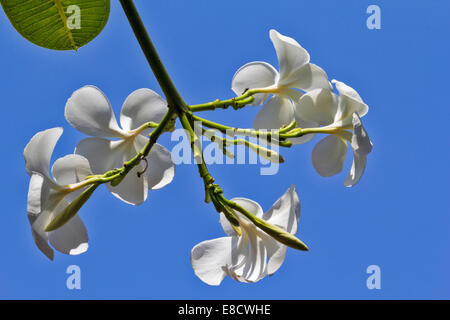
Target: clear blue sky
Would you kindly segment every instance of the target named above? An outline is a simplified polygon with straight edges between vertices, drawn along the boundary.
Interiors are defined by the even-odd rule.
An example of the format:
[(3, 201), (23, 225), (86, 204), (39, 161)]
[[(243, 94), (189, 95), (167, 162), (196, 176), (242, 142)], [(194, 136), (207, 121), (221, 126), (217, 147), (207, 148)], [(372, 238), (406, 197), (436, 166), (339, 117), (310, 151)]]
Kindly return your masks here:
[[(258, 166), (211, 166), (211, 171), (229, 198), (239, 196), (254, 199), (266, 210), (292, 183), (297, 185), (302, 206), (298, 236), (312, 249), (307, 254), (289, 249), (283, 267), (274, 275), (255, 284), (242, 284), (226, 278), (220, 287), (209, 287), (195, 276), (189, 262), (190, 249), (197, 243), (223, 235), (214, 206), (203, 203), (203, 188), (195, 166), (179, 165), (173, 183), (161, 190), (150, 193), (147, 202), (138, 207), (126, 205), (101, 188), (80, 212), (90, 235), (90, 249), (86, 254), (74, 257), (57, 254), (52, 263), (34, 246), (26, 216), (26, 200), (29, 178), (25, 171), (22, 153), (25, 145), (36, 132), (61, 125), (65, 131), (55, 150), (53, 160), (69, 153), (84, 135), (76, 131), (64, 120), (64, 104), (73, 91), (86, 84), (97, 85), (107, 94), (117, 115), (126, 96), (135, 89), (147, 87), (160, 92), (117, 1), (112, 1), (110, 21), (99, 37), (77, 52), (57, 52), (38, 47), (26, 41), (12, 27), (4, 14), (0, 11), (0, 88), (3, 125), (0, 236), (0, 298), (65, 299), (99, 298), (130, 299), (335, 299), (450, 298), (450, 272), (449, 147), (448, 129), (449, 111), (448, 86), (450, 44), (448, 40), (450, 3), (444, 0), (424, 1), (351, 0), (339, 1), (206, 1), (140, 1), (136, 4), (168, 70), (188, 103), (200, 103), (233, 96), (230, 86), (233, 73), (246, 62), (262, 60), (276, 65), (276, 56), (267, 32), (272, 28), (294, 38), (311, 53), (311, 60), (325, 69), (330, 77), (346, 82), (357, 90), (370, 107), (369, 113), (363, 120), (374, 144), (365, 175), (359, 184), (350, 190), (341, 185), (352, 163), (350, 153), (343, 172), (332, 178), (322, 178), (314, 171), (310, 158), (314, 142), (283, 151), (286, 162), (276, 176), (260, 176)], [(203, 114), (211, 119), (244, 127), (250, 127), (258, 108), (248, 108), (240, 111), (229, 110)], [(80, 266), (82, 274), (82, 290), (66, 290), (66, 268), (73, 264)], [(368, 30), (366, 8), (372, 4), (380, 5), (382, 15), (382, 30)], [(381, 266), (381, 290), (367, 290), (366, 285), (366, 268), (373, 264)], [(165, 134), (163, 143), (170, 148), (169, 135)]]

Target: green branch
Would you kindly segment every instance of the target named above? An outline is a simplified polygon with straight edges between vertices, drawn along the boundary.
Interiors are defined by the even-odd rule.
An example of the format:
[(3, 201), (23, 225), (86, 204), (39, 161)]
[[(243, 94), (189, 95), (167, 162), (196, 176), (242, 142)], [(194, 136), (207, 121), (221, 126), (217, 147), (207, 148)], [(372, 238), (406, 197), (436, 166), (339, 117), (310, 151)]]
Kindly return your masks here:
[(151, 40), (132, 0), (119, 0), (136, 37), (147, 60), (168, 102), (170, 106), (175, 107), (176, 110), (180, 111), (184, 111), (188, 110), (187, 104), (184, 101), (173, 83), (158, 54)]

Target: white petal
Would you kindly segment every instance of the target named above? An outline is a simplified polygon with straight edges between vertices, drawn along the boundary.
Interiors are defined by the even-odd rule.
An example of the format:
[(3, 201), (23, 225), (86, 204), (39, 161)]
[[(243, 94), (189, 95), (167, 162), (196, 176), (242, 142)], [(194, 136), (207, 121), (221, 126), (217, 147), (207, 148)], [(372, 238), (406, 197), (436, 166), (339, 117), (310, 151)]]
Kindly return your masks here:
[[(134, 157), (137, 153), (132, 141), (118, 140), (120, 141), (112, 141), (100, 138), (88, 138), (81, 141), (77, 146), (75, 152), (87, 158), (94, 174), (102, 174), (112, 169), (122, 167), (124, 162), (129, 160)], [(118, 186), (114, 187), (108, 183), (107, 187), (114, 196), (129, 204), (138, 205), (146, 200), (148, 192), (147, 177), (144, 175), (138, 178), (136, 174), (144, 169), (141, 163), (131, 170)]]
[(283, 263), (285, 258), (287, 247), (283, 245), (278, 247), (276, 251), (270, 252), (270, 254), (268, 257), (267, 274), (270, 275), (274, 274), (281, 266)]
[(37, 215), (27, 214), (31, 225), (33, 237), (38, 247), (49, 259), (53, 260), (53, 250), (50, 249), (47, 243), (48, 239), (48, 234), (44, 231), (46, 227), (53, 217), (59, 212), (64, 209), (67, 204), (67, 202), (63, 200), (64, 194), (55, 190), (51, 190), (50, 193), (45, 201), (45, 206), (41, 202), (42, 212)]
[[(148, 167), (146, 172), (148, 183), (148, 188), (154, 190), (160, 189), (172, 182), (176, 170), (175, 165), (172, 160), (170, 151), (161, 145), (157, 143), (155, 143), (152, 148), (147, 157), (148, 163)], [(140, 151), (146, 144), (149, 139), (141, 135), (137, 135), (135, 141), (135, 146), (137, 151)]]
[(338, 98), (332, 91), (325, 89), (315, 89), (303, 95), (295, 106), (295, 118), (297, 122), (304, 121), (308, 121), (317, 123), (323, 126), (333, 123), (338, 106)]
[(55, 180), (58, 184), (63, 186), (79, 182), (88, 176), (92, 174), (88, 160), (84, 157), (76, 154), (72, 154), (58, 159), (54, 162), (52, 169), (52, 175)]
[(308, 63), (303, 66), (295, 72), (288, 77), (279, 82), (279, 86), (294, 87), (303, 90), (307, 92), (314, 89), (324, 89), (331, 90), (332, 88), (327, 75), (323, 69), (318, 66), (314, 64)]
[[(125, 177), (118, 186), (112, 186), (111, 184), (107, 184), (107, 187), (112, 194), (121, 200), (129, 204), (135, 205), (139, 205), (143, 203), (146, 199), (148, 194), (148, 188), (147, 177), (145, 174), (139, 177), (137, 175), (138, 172), (142, 172), (144, 168), (141, 162), (133, 168)], [(129, 144), (128, 149), (124, 151), (122, 161), (122, 163), (129, 160), (137, 154), (137, 152), (133, 145)]]
[[(303, 95), (304, 94), (299, 91), (294, 89), (288, 88), (283, 88), (281, 96), (287, 96), (291, 101), (293, 105), (295, 110), (295, 106)], [(310, 134), (305, 136), (294, 138), (289, 138), (289, 141), (294, 145), (303, 144), (307, 142), (308, 142), (314, 138), (315, 134)], [(315, 122), (305, 121), (301, 119), (296, 119), (297, 125), (297, 127), (304, 128), (310, 128), (318, 126)]]
[(272, 41), (276, 51), (279, 63), (280, 77), (280, 83), (289, 78), (291, 74), (295, 72), (300, 68), (309, 62), (310, 58), (309, 54), (298, 42), (291, 38), (283, 35), (272, 29), (270, 32), (270, 37)]
[(27, 210), (28, 214), (36, 215), (40, 213), (42, 209), (42, 190), (44, 182), (44, 178), (41, 174), (33, 173), (30, 179), (29, 187), (27, 199)]
[(281, 266), (284, 261), (287, 247), (274, 239), (263, 232), (258, 232), (258, 235), (262, 240), (267, 251), (268, 260), (267, 269), (267, 275), (271, 275), (277, 271)]
[[(235, 74), (232, 81), (232, 90), (239, 96), (243, 94), (247, 89), (261, 88), (265, 88), (273, 86), (276, 82), (278, 77), (278, 73), (276, 69), (268, 63), (262, 62), (252, 62), (245, 65), (238, 70)], [(267, 98), (268, 98), (269, 94), (257, 94), (253, 96), (256, 100), (251, 105), (262, 105)]]
[(85, 86), (75, 91), (68, 100), (65, 107), (65, 116), (68, 122), (76, 129), (91, 136), (104, 137), (121, 137), (124, 133), (119, 127), (110, 104), (103, 92), (94, 86)]
[[(263, 211), (260, 205), (256, 202), (250, 199), (244, 198), (233, 198), (231, 200), (255, 216), (261, 218), (263, 217)], [(240, 215), (237, 217), (239, 218), (242, 216)]]
[(332, 82), (336, 87), (336, 88), (340, 94), (340, 95), (344, 95), (354, 100), (359, 102), (363, 102), (363, 101), (359, 94), (354, 89), (342, 82), (333, 79)]
[(33, 174), (30, 180), (30, 186), (28, 194), (28, 204), (27, 208), (28, 214), (27, 214), (30, 225), (33, 238), (38, 248), (52, 261), (54, 257), (54, 252), (48, 244), (47, 233), (40, 233), (35, 231), (32, 226), (38, 218), (48, 202), (49, 188), (49, 183), (44, 177), (39, 174)]
[(312, 155), (312, 159), (313, 165), (316, 170), (321, 176), (325, 177), (332, 176), (342, 171), (347, 151), (347, 145), (346, 141), (341, 138), (334, 135), (329, 135), (317, 143), (313, 150)]
[(351, 143), (351, 145), (354, 151), (361, 155), (365, 155), (369, 154), (372, 150), (373, 146), (372, 142), (371, 142), (367, 132), (364, 127), (358, 114), (353, 112), (353, 133)]
[(256, 129), (278, 129), (285, 125), (289, 124), (293, 120), (294, 116), (294, 107), (292, 103), (288, 98), (284, 98), (279, 96), (274, 96), (268, 100), (268, 101), (257, 114), (254, 120), (253, 127)]
[(367, 114), (369, 108), (362, 100), (358, 93), (352, 88), (341, 82), (334, 80), (332, 80), (340, 94), (338, 108), (335, 116), (334, 123), (339, 126), (344, 127), (352, 125), (352, 118), (353, 113), (357, 113), (361, 117)]
[(120, 122), (123, 130), (128, 131), (136, 129), (145, 123), (152, 121), (152, 122), (159, 123), (167, 111), (168, 110), (166, 101), (160, 97), (157, 93), (149, 89), (143, 88), (144, 89), (139, 89), (133, 92), (128, 96), (123, 105), (120, 116)]
[(81, 219), (78, 215), (76, 215), (71, 219), (64, 225), (60, 228), (56, 230), (49, 233), (49, 241), (52, 246), (57, 250), (65, 254), (76, 255), (82, 254), (87, 251), (88, 247), (88, 236), (87, 231)]
[(76, 147), (75, 153), (84, 157), (88, 160), (90, 166), (94, 174), (103, 174), (108, 171), (122, 166), (123, 153), (127, 148), (127, 143), (123, 140), (113, 141), (101, 138), (87, 138), (80, 141)]
[(226, 274), (223, 268), (231, 263), (232, 257), (231, 258), (232, 250), (232, 237), (223, 237), (221, 238), (205, 241), (198, 244), (191, 250), (191, 264), (196, 275), (205, 283), (216, 286), (220, 284), (224, 278)]
[(292, 185), (272, 206), (264, 215), (264, 220), (272, 224), (280, 227), (288, 232), (292, 234), (296, 234), (297, 230), (298, 222), (300, 215), (300, 202), (297, 194), (295, 185)]
[(24, 151), (25, 164), (27, 173), (31, 176), (33, 172), (39, 173), (41, 174), (50, 181), (52, 180), (49, 175), (49, 166), (51, 157), (55, 146), (57, 142), (62, 134), (63, 130), (62, 128), (54, 128), (39, 132), (35, 135), (34, 135), (25, 148)]
[(350, 172), (346, 178), (344, 182), (344, 186), (349, 187), (351, 187), (358, 183), (362, 176), (365, 170), (366, 164), (366, 155), (360, 154), (356, 152), (353, 152), (353, 161), (352, 166)]
[(49, 246), (47, 236), (43, 236), (31, 228), (33, 238), (38, 249), (49, 259), (53, 261), (54, 259), (54, 253), (53, 249)]
[(256, 282), (263, 278), (267, 275), (267, 251), (261, 238), (258, 237), (256, 232), (253, 231), (247, 232), (240, 237), (244, 241), (246, 236), (248, 240), (248, 244), (240, 245), (237, 249), (233, 250), (233, 257), (239, 253), (240, 255), (245, 254), (244, 258), (246, 258), (236, 265), (235, 262), (228, 271), (234, 279), (243, 282)]
[[(262, 218), (263, 214), (263, 211), (260, 205), (256, 202), (250, 199), (244, 198), (233, 198), (231, 200), (252, 214), (257, 217)], [(221, 213), (220, 218), (220, 222), (225, 233), (230, 236), (235, 236), (236, 234), (229, 221), (225, 217), (223, 213)], [(243, 214), (234, 210), (235, 216), (243, 227), (247, 226), (254, 229), (255, 228), (252, 222), (246, 218)]]
[(233, 228), (231, 224), (227, 219), (223, 213), (220, 213), (220, 217), (219, 222), (220, 222), (225, 233), (226, 234), (229, 236), (235, 236), (237, 235)]

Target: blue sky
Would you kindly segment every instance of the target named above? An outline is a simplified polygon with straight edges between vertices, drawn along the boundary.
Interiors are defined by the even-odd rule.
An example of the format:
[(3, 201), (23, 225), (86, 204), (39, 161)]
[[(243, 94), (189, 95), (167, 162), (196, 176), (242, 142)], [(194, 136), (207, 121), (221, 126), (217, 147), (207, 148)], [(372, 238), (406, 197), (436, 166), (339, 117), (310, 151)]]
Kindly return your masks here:
[[(86, 254), (74, 257), (57, 254), (54, 262), (48, 261), (34, 245), (26, 216), (26, 197), (29, 179), (24, 167), (23, 148), (36, 132), (59, 125), (66, 129), (55, 150), (53, 160), (72, 152), (75, 144), (84, 137), (64, 120), (64, 104), (73, 91), (87, 84), (96, 85), (107, 94), (117, 115), (126, 96), (137, 88), (147, 87), (161, 93), (118, 3), (113, 0), (109, 22), (100, 36), (77, 52), (57, 52), (38, 47), (26, 41), (13, 28), (2, 11), (0, 15), (0, 86), (3, 126), (3, 163), (1, 191), (0, 242), (2, 257), (0, 264), (0, 299), (387, 299), (450, 298), (450, 281), (449, 142), (447, 128), (449, 116), (448, 84), (450, 45), (448, 40), (450, 2), (446, 1), (368, 1), (356, 0), (334, 1), (205, 1), (140, 1), (136, 4), (168, 70), (185, 100), (192, 104), (233, 97), (230, 85), (233, 74), (244, 63), (257, 60), (277, 64), (275, 52), (268, 36), (271, 27), (295, 39), (311, 53), (311, 61), (325, 69), (330, 77), (343, 81), (356, 89), (371, 109), (363, 120), (374, 144), (363, 179), (352, 189), (345, 188), (342, 184), (351, 165), (350, 153), (342, 173), (332, 178), (322, 178), (313, 169), (310, 158), (314, 142), (283, 151), (286, 162), (275, 176), (259, 176), (259, 166), (211, 166), (210, 170), (229, 198), (238, 196), (254, 199), (266, 210), (292, 183), (297, 185), (302, 206), (298, 236), (312, 249), (306, 253), (289, 249), (283, 267), (274, 275), (254, 284), (237, 283), (227, 277), (220, 287), (209, 287), (195, 276), (189, 262), (190, 249), (197, 243), (223, 235), (214, 206), (203, 203), (203, 187), (195, 166), (179, 165), (173, 183), (161, 190), (150, 193), (147, 202), (138, 207), (127, 206), (101, 187), (80, 213), (89, 231), (90, 247)], [(258, 109), (250, 107), (239, 111), (229, 110), (201, 114), (210, 119), (249, 128)], [(68, 290), (66, 268), (71, 265), (81, 266), (82, 290)], [(366, 8), (372, 4), (380, 5), (382, 30), (368, 30)], [(381, 290), (368, 290), (366, 268), (377, 264), (381, 269)], [(170, 137), (166, 133), (161, 142), (170, 149)]]

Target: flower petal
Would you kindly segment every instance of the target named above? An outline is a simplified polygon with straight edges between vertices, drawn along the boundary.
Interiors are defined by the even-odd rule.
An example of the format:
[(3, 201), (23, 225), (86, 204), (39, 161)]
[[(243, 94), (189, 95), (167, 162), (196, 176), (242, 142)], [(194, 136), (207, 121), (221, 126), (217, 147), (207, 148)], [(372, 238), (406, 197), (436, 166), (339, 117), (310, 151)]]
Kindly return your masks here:
[[(263, 215), (263, 211), (260, 205), (256, 202), (250, 199), (244, 198), (234, 198), (230, 200), (233, 201), (255, 216), (261, 218)], [(220, 222), (225, 233), (230, 236), (237, 236), (230, 222), (228, 221), (222, 212), (220, 215)], [(235, 217), (239, 220), (240, 224), (249, 225), (253, 224), (245, 217), (241, 214), (235, 211)]]
[(76, 154), (72, 154), (61, 158), (57, 159), (54, 163), (52, 167), (52, 175), (57, 183), (62, 186), (71, 184), (76, 183), (82, 181), (86, 177), (92, 174), (88, 160), (84, 157)]
[(49, 259), (53, 261), (54, 259), (54, 253), (53, 249), (49, 246), (47, 236), (43, 236), (35, 231), (32, 227), (31, 229), (33, 238), (38, 249)]
[(122, 166), (123, 153), (127, 147), (127, 143), (123, 140), (113, 141), (101, 138), (92, 137), (84, 139), (79, 142), (75, 149), (75, 153), (86, 158), (94, 174), (103, 174), (108, 171)]
[(142, 88), (131, 93), (126, 99), (123, 105), (120, 116), (120, 122), (124, 131), (130, 131), (138, 128), (143, 124), (151, 121), (157, 123), (161, 122), (163, 117), (168, 110), (166, 101), (159, 96), (156, 92), (146, 88)]
[(309, 62), (310, 58), (309, 54), (298, 42), (291, 38), (280, 34), (280, 33), (273, 29), (270, 32), (270, 37), (272, 41), (276, 51), (279, 63), (280, 77), (280, 85), (286, 79), (300, 68)]
[(256, 129), (278, 129), (285, 125), (289, 124), (293, 120), (294, 116), (294, 107), (292, 103), (288, 98), (284, 98), (279, 96), (272, 96), (268, 101), (257, 114), (254, 120), (253, 127)]
[(361, 155), (367, 155), (372, 151), (373, 145), (369, 137), (367, 132), (362, 124), (360, 117), (357, 113), (353, 113), (353, 121), (352, 119), (353, 127), (353, 134), (352, 136), (351, 145), (354, 151)]
[(344, 182), (344, 186), (349, 187), (351, 187), (358, 183), (362, 176), (365, 170), (366, 164), (366, 155), (362, 154), (360, 154), (354, 151), (353, 154), (353, 161), (352, 166), (350, 172), (346, 178)]
[(349, 174), (344, 181), (344, 185), (347, 187), (351, 187), (358, 183), (362, 176), (365, 170), (366, 164), (366, 155), (370, 153), (372, 150), (373, 145), (365, 129), (362, 124), (361, 120), (357, 113), (353, 113), (353, 134), (351, 140), (351, 144), (353, 151), (353, 161), (351, 169)]
[(73, 127), (82, 132), (91, 136), (102, 137), (121, 137), (124, 133), (119, 127), (110, 104), (104, 93), (94, 86), (85, 86), (75, 91), (68, 100), (65, 107), (65, 116), (67, 120)]
[[(257, 61), (246, 64), (237, 71), (234, 76), (232, 82), (232, 90), (239, 96), (243, 94), (247, 89), (261, 88), (265, 88), (273, 86), (276, 82), (278, 77), (278, 73), (276, 69), (268, 63), (262, 62)], [(250, 105), (262, 105), (267, 98), (268, 98), (269, 94), (257, 94), (253, 96), (256, 100)]]
[(357, 113), (361, 117), (367, 114), (369, 108), (362, 100), (358, 93), (352, 88), (343, 83), (336, 80), (332, 80), (340, 94), (338, 108), (335, 117), (334, 122), (336, 126), (344, 127), (352, 125), (352, 118), (353, 113)]
[(204, 282), (210, 285), (216, 286), (220, 284), (224, 278), (226, 274), (224, 270), (224, 267), (230, 264), (232, 260), (233, 237), (223, 237), (202, 242), (196, 245), (191, 252), (191, 264), (196, 275)]
[[(41, 200), (41, 212), (38, 214), (34, 214), (28, 213), (28, 217), (32, 230), (32, 234), (36, 244), (41, 251), (51, 260), (53, 260), (53, 251), (48, 245), (48, 234), (44, 230), (55, 214), (64, 208), (67, 202), (63, 200), (64, 194), (55, 190), (50, 190), (52, 191), (46, 192), (47, 196), (45, 200), (41, 197), (44, 201)], [(48, 184), (46, 187), (45, 182), (42, 190), (48, 189)]]
[(47, 234), (43, 233), (36, 232), (32, 227), (34, 223), (37, 219), (45, 206), (46, 206), (49, 193), (49, 185), (48, 181), (41, 174), (35, 173), (31, 176), (28, 195), (27, 200), (27, 214), (30, 225), (33, 238), (37, 246), (50, 260), (54, 260), (54, 253), (52, 249), (48, 244)]
[[(230, 200), (234, 202), (255, 216), (259, 218), (263, 218), (263, 211), (260, 205), (256, 202), (250, 199), (244, 198), (239, 198), (241, 197), (237, 198), (234, 198)], [(239, 214), (238, 218), (240, 219), (238, 220), (242, 220), (242, 214)], [(243, 218), (247, 221), (250, 221), (245, 218)]]
[[(233, 257), (235, 262), (227, 268), (227, 273), (235, 280), (243, 282), (256, 282), (263, 278), (267, 275), (267, 251), (262, 240), (257, 235), (257, 233), (252, 230), (245, 230), (245, 226), (241, 226), (245, 233), (239, 238), (239, 244), (235, 247), (233, 247)], [(241, 256), (236, 259), (237, 256)]]
[[(145, 175), (138, 177), (138, 172), (143, 172), (143, 165), (140, 163), (133, 168), (117, 186), (112, 186), (111, 184), (107, 184), (107, 187), (112, 194), (118, 198), (126, 203), (134, 205), (139, 205), (143, 203), (146, 199), (148, 194), (148, 187), (147, 176)], [(127, 149), (123, 152), (122, 163), (129, 160), (137, 154), (137, 152), (133, 145), (130, 142), (127, 146)]]
[(347, 145), (346, 141), (341, 138), (334, 135), (329, 135), (323, 139), (316, 144), (313, 150), (312, 155), (312, 162), (314, 167), (319, 174), (324, 177), (332, 176), (342, 171), (347, 151)]
[(281, 266), (284, 261), (286, 253), (287, 247), (274, 239), (263, 232), (258, 232), (258, 235), (262, 240), (267, 251), (268, 262), (267, 267), (267, 275), (271, 275), (277, 271)]
[(41, 212), (43, 203), (42, 195), (42, 191), (43, 187), (45, 181), (43, 176), (38, 173), (33, 173), (30, 179), (28, 194), (27, 199), (27, 210), (28, 214), (35, 215), (39, 214)]
[(25, 165), (27, 173), (31, 176), (33, 172), (39, 173), (41, 174), (50, 181), (52, 181), (49, 174), (49, 166), (51, 157), (55, 146), (61, 135), (62, 135), (63, 129), (58, 127), (39, 132), (35, 135), (32, 138), (27, 145), (24, 150)]
[(315, 89), (303, 95), (295, 106), (295, 118), (297, 122), (304, 121), (308, 121), (318, 123), (320, 126), (332, 124), (338, 107), (338, 98), (332, 91), (325, 89)]
[(314, 89), (318, 89), (322, 88), (324, 89), (331, 90), (332, 88), (327, 75), (323, 69), (318, 66), (314, 64), (308, 63), (303, 66), (295, 72), (288, 77), (279, 82), (279, 86), (294, 87), (303, 90), (307, 92)]
[(264, 215), (264, 220), (283, 229), (292, 234), (296, 234), (298, 225), (298, 221), (300, 216), (300, 202), (297, 194), (295, 185), (292, 185), (272, 206)]
[[(294, 111), (295, 109), (295, 105), (296, 105), (303, 94), (299, 91), (295, 89), (287, 88), (283, 88), (282, 93), (280, 93), (280, 96), (285, 96), (289, 98), (293, 104), (294, 106)], [(314, 138), (315, 134), (311, 134), (300, 137), (292, 138), (289, 138), (289, 141), (294, 145), (303, 144), (307, 142), (308, 142)], [(300, 119), (296, 119), (297, 125), (298, 127), (303, 128), (309, 128), (317, 126), (317, 124), (312, 122), (306, 121)]]
[[(77, 146), (75, 152), (87, 158), (94, 174), (102, 174), (112, 169), (122, 167), (124, 162), (129, 160), (134, 157), (137, 153), (132, 140), (124, 140), (112, 141), (100, 138), (88, 138), (81, 141)], [(108, 183), (106, 186), (112, 194), (121, 200), (129, 204), (138, 205), (144, 202), (147, 197), (148, 191), (147, 178), (145, 174), (138, 179), (137, 174), (143, 170), (142, 164), (139, 164), (130, 171), (118, 186), (114, 187)]]
[(226, 234), (229, 236), (235, 236), (237, 235), (233, 228), (231, 224), (228, 220), (223, 213), (220, 213), (220, 217), (219, 222), (220, 222), (225, 233)]
[[(65, 254), (74, 255), (78, 255), (83, 253), (88, 250), (88, 236), (86, 228), (80, 217), (76, 215), (60, 228), (56, 230), (49, 233), (49, 241), (52, 246), (57, 250)], [(69, 204), (66, 201), (65, 205)]]
[[(146, 172), (148, 183), (148, 188), (154, 190), (160, 189), (172, 182), (176, 170), (175, 165), (172, 160), (170, 151), (161, 145), (157, 143), (155, 143), (152, 148), (147, 157), (148, 163), (148, 167)], [(137, 135), (135, 141), (135, 146), (136, 150), (140, 150), (144, 148), (148, 140), (149, 139), (141, 135)]]

